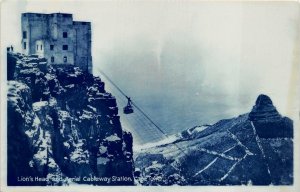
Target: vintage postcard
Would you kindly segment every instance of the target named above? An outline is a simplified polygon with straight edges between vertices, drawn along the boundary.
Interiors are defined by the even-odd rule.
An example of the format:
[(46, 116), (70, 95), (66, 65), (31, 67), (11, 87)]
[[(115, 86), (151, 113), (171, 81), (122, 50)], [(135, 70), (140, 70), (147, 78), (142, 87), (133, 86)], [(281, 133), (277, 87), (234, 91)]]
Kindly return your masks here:
[(127, 0), (85, 1), (57, 0), (23, 1), (5, 0), (1, 4), (1, 192), (12, 191), (168, 191), (300, 191), (299, 182), (299, 114), (300, 12), (299, 1), (231, 1), (161, 0)]

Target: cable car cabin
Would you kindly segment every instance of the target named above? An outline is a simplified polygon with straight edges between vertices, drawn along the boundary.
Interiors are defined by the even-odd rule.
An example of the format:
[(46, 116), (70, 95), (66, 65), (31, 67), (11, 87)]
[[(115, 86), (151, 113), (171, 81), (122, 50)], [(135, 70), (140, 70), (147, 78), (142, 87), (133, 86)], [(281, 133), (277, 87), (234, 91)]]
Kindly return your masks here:
[(130, 105), (128, 105), (124, 107), (123, 110), (124, 114), (130, 114), (134, 112), (133, 107)]
[(131, 104), (132, 103), (131, 98), (126, 96), (126, 97), (128, 101), (127, 106), (126, 105), (123, 109), (124, 114), (130, 114), (134, 112), (133, 108)]

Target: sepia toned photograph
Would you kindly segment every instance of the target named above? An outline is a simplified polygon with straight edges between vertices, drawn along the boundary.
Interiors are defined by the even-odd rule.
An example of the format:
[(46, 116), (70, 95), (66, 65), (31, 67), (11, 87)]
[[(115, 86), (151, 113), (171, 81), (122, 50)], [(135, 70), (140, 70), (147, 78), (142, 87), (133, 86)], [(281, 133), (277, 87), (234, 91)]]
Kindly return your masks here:
[(299, 119), (300, 9), (297, 1), (207, 1), (185, 0), (163, 1), (146, 0), (126, 1), (112, 0), (105, 1), (87, 0), (28, 1), (2, 0), (1, 5), (1, 147), (1, 191), (135, 191), (260, 191), (299, 191)]

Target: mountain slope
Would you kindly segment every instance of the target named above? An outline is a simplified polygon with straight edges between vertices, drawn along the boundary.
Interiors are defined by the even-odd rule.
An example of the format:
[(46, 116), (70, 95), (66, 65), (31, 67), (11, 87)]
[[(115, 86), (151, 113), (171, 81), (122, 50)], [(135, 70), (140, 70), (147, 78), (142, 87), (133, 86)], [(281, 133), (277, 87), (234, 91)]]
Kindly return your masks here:
[(289, 185), (293, 183), (293, 127), (292, 122), (289, 118), (281, 116), (273, 105), (271, 99), (265, 95), (260, 95), (257, 99), (256, 104), (249, 114), (245, 114), (235, 118), (222, 120), (213, 125), (191, 128), (177, 135), (177, 140), (165, 144), (142, 149), (136, 154), (135, 163), (137, 170), (135, 174), (138, 182), (143, 185), (171, 185), (175, 184), (184, 185), (244, 185), (248, 184), (259, 185)]

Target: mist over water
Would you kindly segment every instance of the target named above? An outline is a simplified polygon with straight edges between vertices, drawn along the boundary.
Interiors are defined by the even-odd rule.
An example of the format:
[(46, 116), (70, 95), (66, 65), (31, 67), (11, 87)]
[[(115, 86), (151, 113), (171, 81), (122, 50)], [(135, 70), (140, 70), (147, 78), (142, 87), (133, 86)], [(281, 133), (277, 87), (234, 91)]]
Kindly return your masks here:
[[(131, 47), (127, 45), (124, 49), (120, 48), (106, 56), (106, 61), (102, 61), (107, 64), (104, 68), (97, 67), (94, 72), (101, 69), (140, 107), (168, 134), (173, 134), (194, 126), (213, 123), (221, 119), (228, 118), (250, 111), (255, 98), (251, 98), (244, 93), (242, 93), (240, 98), (231, 96), (235, 93), (223, 92), (218, 87), (224, 84), (225, 79), (217, 84), (208, 84), (210, 76), (202, 64), (201, 57), (201, 49), (191, 40), (187, 38), (181, 41), (168, 41), (163, 44), (158, 53), (155, 47), (158, 46), (152, 43), (147, 44), (141, 40)], [(117, 97), (120, 110), (126, 103), (126, 99), (107, 81), (107, 88)], [(133, 123), (136, 129), (149, 129), (149, 127), (139, 127), (139, 124)], [(136, 45), (137, 49), (132, 48)], [(104, 82), (107, 79), (103, 78)]]

